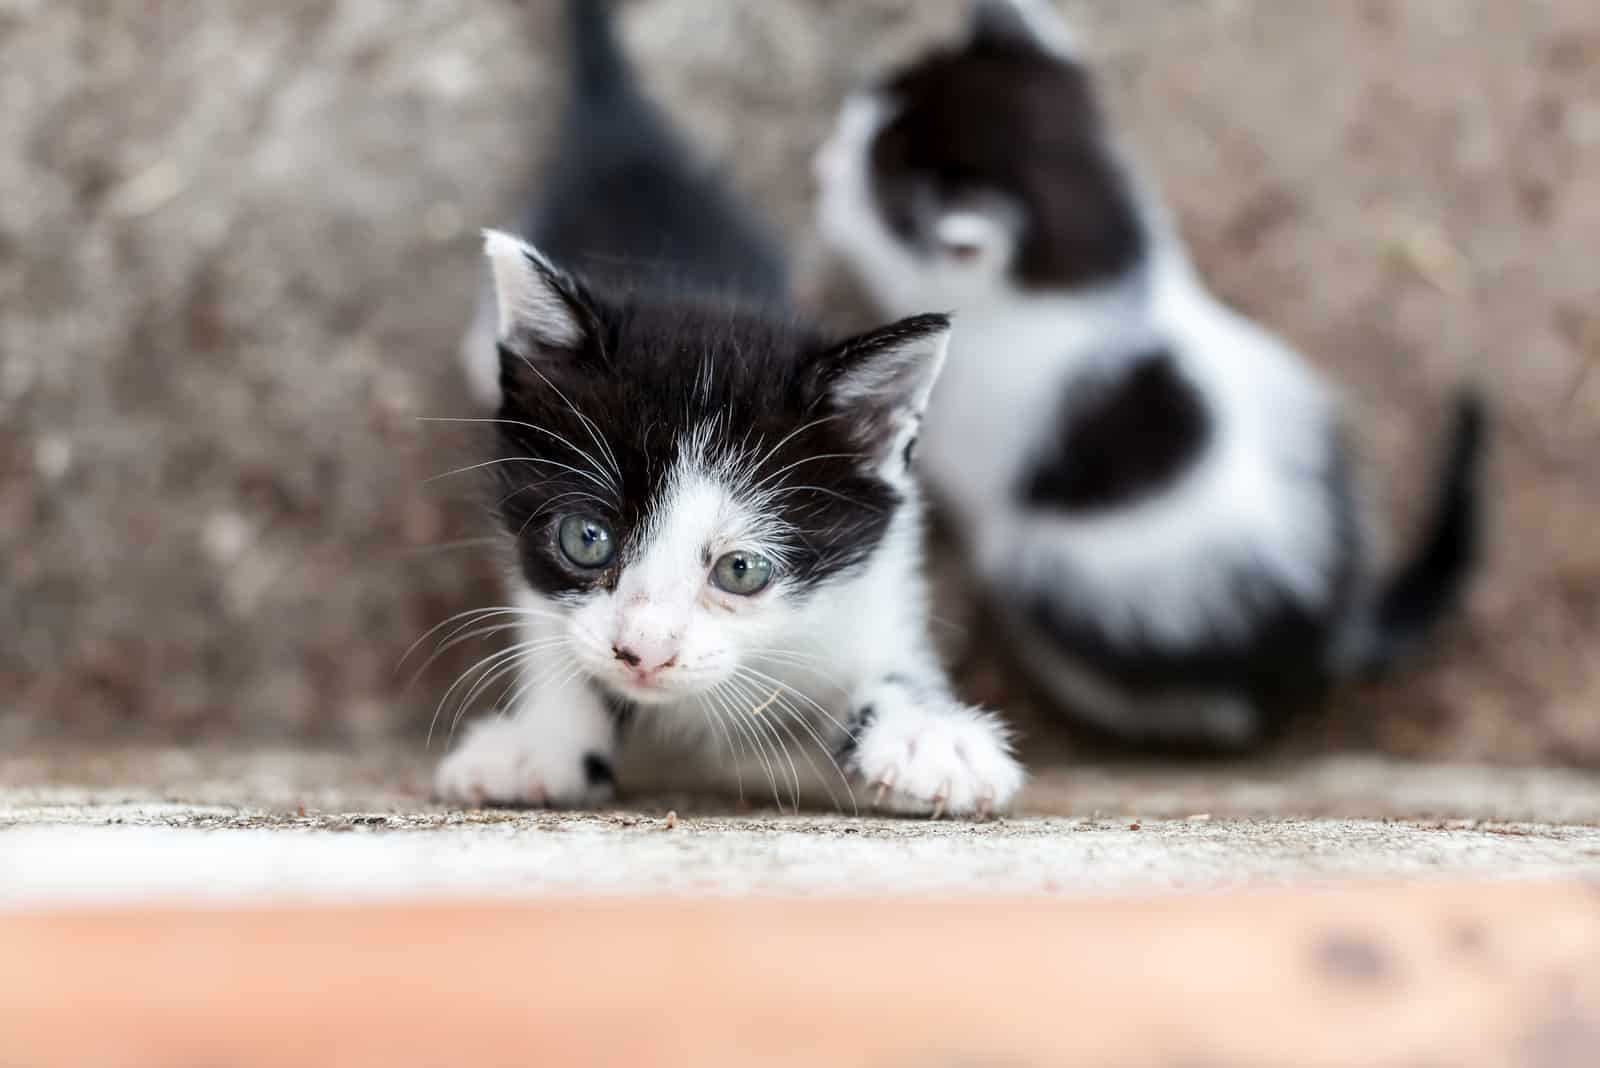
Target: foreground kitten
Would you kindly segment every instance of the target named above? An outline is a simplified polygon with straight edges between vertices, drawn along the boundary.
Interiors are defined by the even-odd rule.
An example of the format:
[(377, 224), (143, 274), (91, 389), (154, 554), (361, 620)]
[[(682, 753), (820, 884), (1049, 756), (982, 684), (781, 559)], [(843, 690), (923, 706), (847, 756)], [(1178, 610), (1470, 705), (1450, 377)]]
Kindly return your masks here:
[(989, 0), (978, 5), (968, 41), (922, 59), (848, 102), (833, 138), (818, 156), (820, 229), (886, 309), (943, 306), (961, 312), (948, 363), (930, 404), (919, 462), (951, 514), (1023, 657), (1063, 703), (1105, 727), (1140, 740), (1244, 743), (1346, 672), (1382, 666), (1409, 648), (1454, 604), (1470, 568), (1476, 540), (1476, 473), (1482, 420), (1475, 400), (1463, 402), (1429, 531), (1417, 556), (1383, 586), (1373, 581), (1335, 401), (1313, 372), (1279, 341), (1221, 305), (1202, 286), (1152, 190), (1137, 177), (1106, 130), (1071, 36), (1044, 2)]
[(649, 744), (651, 732), (685, 735), (713, 762), (757, 754), (773, 784), (799, 776), (792, 759), (832, 761), (871, 798), (901, 811), (967, 813), (1004, 809), (1023, 780), (1002, 726), (989, 714), (955, 701), (931, 650), (921, 560), (921, 508), (908, 464), (923, 408), (944, 356), (948, 319), (923, 315), (838, 343), (795, 323), (782, 305), (782, 266), (725, 192), (691, 162), (628, 78), (601, 3), (572, 2), (576, 95), (546, 199), (531, 228), (540, 249), (500, 232), (486, 237), (497, 307), (498, 394), (494, 472), (500, 518), (516, 546), (515, 608), (520, 640), (488, 666), (518, 677), (503, 715), (479, 722), (438, 768), (437, 789), (451, 801), (565, 805), (597, 802), (613, 795), (619, 747)]

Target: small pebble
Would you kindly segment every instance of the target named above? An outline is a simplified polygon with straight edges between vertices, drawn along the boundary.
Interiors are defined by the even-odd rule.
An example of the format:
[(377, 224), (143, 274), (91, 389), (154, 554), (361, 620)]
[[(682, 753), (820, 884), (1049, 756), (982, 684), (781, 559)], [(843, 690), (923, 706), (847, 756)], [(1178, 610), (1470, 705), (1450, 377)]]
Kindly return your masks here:
[(677, 815), (675, 810), (669, 810), (664, 821), (664, 829), (671, 830), (675, 828), (677, 824)]

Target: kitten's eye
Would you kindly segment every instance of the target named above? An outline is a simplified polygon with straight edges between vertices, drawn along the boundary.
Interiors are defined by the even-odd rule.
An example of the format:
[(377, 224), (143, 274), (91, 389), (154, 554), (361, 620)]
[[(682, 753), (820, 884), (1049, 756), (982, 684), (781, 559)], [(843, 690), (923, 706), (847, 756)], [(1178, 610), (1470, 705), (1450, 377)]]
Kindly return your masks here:
[(559, 526), (558, 539), (562, 552), (575, 565), (585, 568), (600, 568), (611, 562), (615, 554), (615, 543), (611, 530), (605, 523), (590, 517), (575, 515), (564, 518)]
[(712, 578), (715, 585), (726, 592), (741, 596), (750, 596), (765, 588), (771, 580), (773, 570), (771, 562), (765, 557), (757, 553), (746, 551), (736, 551), (725, 555), (717, 560), (712, 570)]

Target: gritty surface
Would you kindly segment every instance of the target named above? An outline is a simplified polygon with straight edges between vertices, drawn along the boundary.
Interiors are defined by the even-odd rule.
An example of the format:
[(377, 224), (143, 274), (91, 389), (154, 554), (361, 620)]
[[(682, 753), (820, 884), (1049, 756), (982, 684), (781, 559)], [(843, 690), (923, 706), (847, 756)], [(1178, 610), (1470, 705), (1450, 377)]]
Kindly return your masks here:
[(1600, 874), (1600, 785), (1587, 776), (1554, 771), (1412, 766), (1368, 758), (1240, 767), (1229, 773), (1157, 766), (1048, 771), (1030, 787), (1014, 816), (981, 824), (776, 811), (688, 797), (627, 798), (626, 807), (596, 812), (460, 811), (428, 803), (425, 762), (418, 754), (143, 750), (69, 750), (0, 758), (0, 904), (164, 897), (229, 901), (254, 895), (383, 898), (448, 895), (825, 893), (1064, 892), (1217, 888), (1359, 876)]
[[(496, 597), (467, 478), (424, 481), (467, 461), (471, 437), (416, 418), (468, 412), (452, 352), (475, 287), (477, 227), (507, 218), (561, 102), (556, 3), (462, 0), (403, 6), (376, 0), (171, 0), (159, 4), (0, 0), (0, 485), (0, 746), (43, 733), (349, 739), (420, 736), (459, 659), (406, 691), (395, 660), (433, 622)], [(1348, 392), (1364, 469), (1403, 545), (1451, 390), (1467, 377), (1487, 385), (1498, 417), (1490, 562), (1464, 619), (1407, 682), (1348, 694), (1331, 717), (1300, 726), (1290, 743), (1302, 753), (1355, 743), (1428, 759), (1600, 764), (1600, 541), (1592, 533), (1600, 498), (1600, 197), (1600, 6), (1589, 0), (1285, 3), (1280, 0), (1063, 0), (1094, 50), (1115, 116), (1158, 175), (1217, 290), (1287, 335)], [(805, 253), (809, 159), (846, 90), (876, 65), (955, 27), (965, 0), (636, 0), (623, 27), (652, 87)], [(1029, 701), (996, 651), (956, 643), (967, 693), (1023, 712)], [(941, 569), (950, 636), (977, 625), (952, 569)]]

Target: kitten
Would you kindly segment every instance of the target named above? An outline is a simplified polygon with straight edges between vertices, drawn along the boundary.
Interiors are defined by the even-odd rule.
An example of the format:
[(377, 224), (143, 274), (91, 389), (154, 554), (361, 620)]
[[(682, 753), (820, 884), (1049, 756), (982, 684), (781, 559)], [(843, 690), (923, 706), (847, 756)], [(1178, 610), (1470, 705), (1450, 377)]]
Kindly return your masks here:
[(984, 0), (963, 43), (924, 57), (850, 100), (816, 162), (821, 234), (886, 309), (944, 307), (960, 312), (947, 366), (930, 402), (919, 462), (1012, 632), (1019, 654), (1062, 703), (1105, 728), (1144, 742), (1240, 744), (1256, 738), (1346, 673), (1382, 667), (1410, 649), (1459, 599), (1477, 543), (1477, 475), (1483, 417), (1475, 397), (1462, 399), (1429, 529), (1416, 556), (1385, 582), (1375, 581), (1335, 398), (1314, 372), (1280, 341), (1220, 304), (1197, 277), (1158, 197), (1107, 130), (1072, 35), (1042, 0)]
[(1004, 810), (1024, 779), (1003, 726), (992, 714), (957, 701), (932, 651), (921, 558), (922, 512), (909, 461), (925, 402), (944, 358), (948, 318), (921, 314), (842, 342), (823, 338), (784, 307), (782, 259), (717, 182), (691, 159), (630, 77), (602, 3), (572, 0), (575, 92), (554, 171), (530, 229), (538, 247), (501, 232), (485, 239), (494, 284), (497, 363), (494, 474), (499, 519), (516, 548), (512, 609), (520, 640), (484, 670), (518, 677), (503, 715), (479, 721), (438, 768), (437, 790), (453, 802), (588, 805), (613, 796), (620, 748), (650, 746), (653, 735), (687, 737), (708, 768), (758, 755), (776, 794), (780, 778), (801, 789), (795, 756), (832, 768), (895, 811), (962, 814)]

